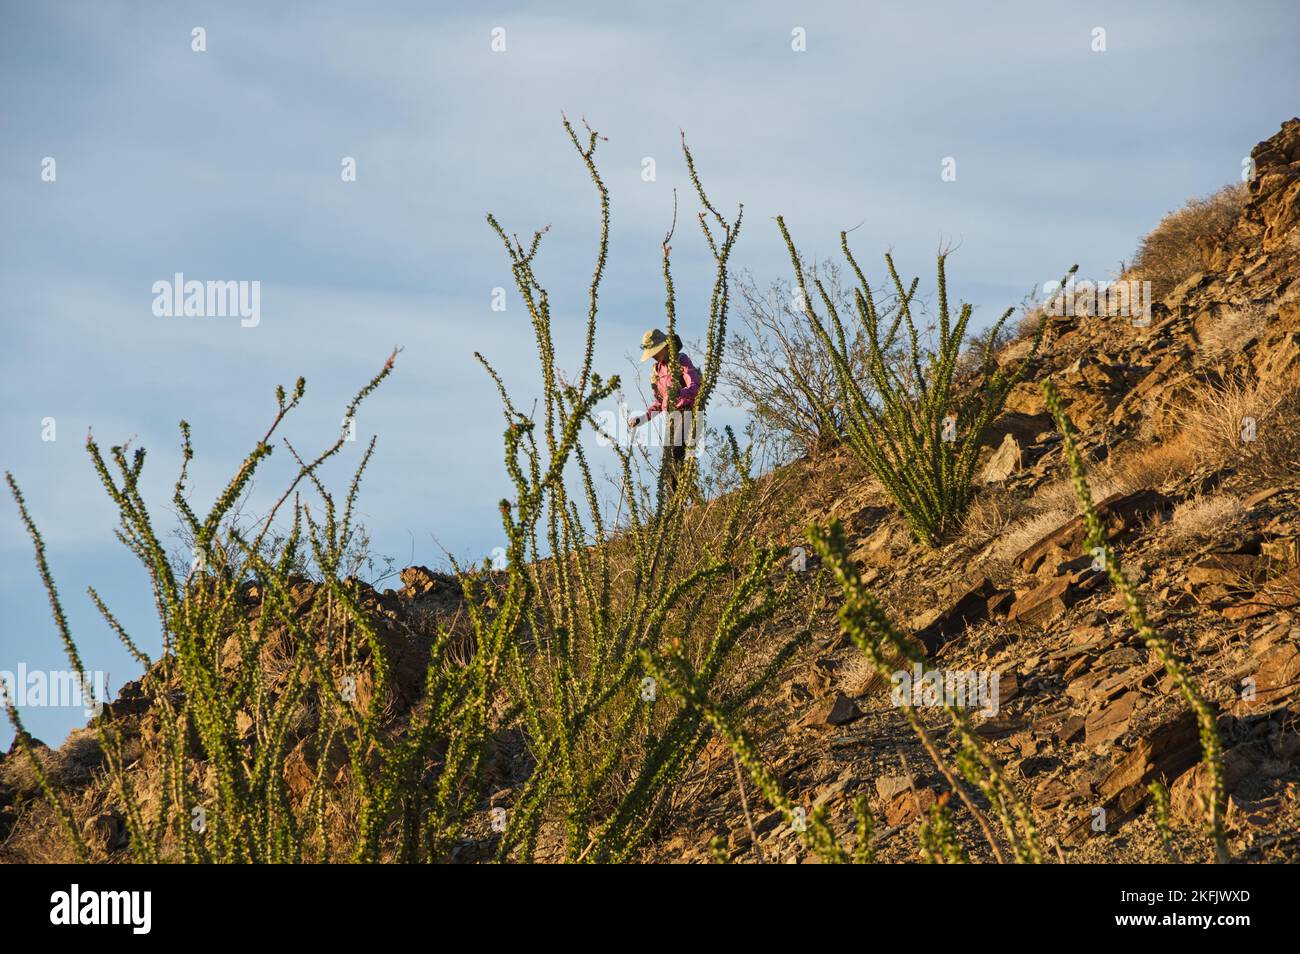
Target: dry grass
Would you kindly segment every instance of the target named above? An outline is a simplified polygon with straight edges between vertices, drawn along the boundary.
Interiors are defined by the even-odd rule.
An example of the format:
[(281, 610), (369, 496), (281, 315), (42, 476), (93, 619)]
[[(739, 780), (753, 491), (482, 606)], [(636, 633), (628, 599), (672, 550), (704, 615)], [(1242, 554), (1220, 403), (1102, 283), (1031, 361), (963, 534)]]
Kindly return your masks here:
[(1263, 332), (1268, 320), (1267, 310), (1262, 305), (1251, 303), (1227, 311), (1214, 318), (1201, 337), (1199, 353), (1202, 360), (1214, 361), (1239, 351)]
[(976, 496), (963, 519), (962, 535), (971, 546), (979, 547), (1004, 533), (1017, 519), (1023, 507), (1012, 493), (997, 487), (984, 487)]
[[(72, 864), (78, 861), (74, 850), (51, 807), (42, 797), (26, 803), (20, 810), (19, 818), (8, 835), (0, 845), (0, 864)], [(79, 804), (72, 809), (79, 822), (83, 822), (89, 814)]]
[(1300, 470), (1300, 383), (1293, 383), (1282, 389), (1231, 379), (1219, 385), (1207, 387), (1198, 401), (1182, 410), (1180, 422), (1187, 432), (1185, 440), (1198, 449), (1199, 458), (1235, 468), (1241, 475), (1261, 481), (1294, 481)]
[(842, 667), (837, 675), (840, 688), (848, 697), (860, 697), (872, 689), (879, 681), (879, 674), (870, 660), (860, 653), (854, 653)]
[[(1028, 499), (1018, 499), (1012, 492), (988, 487), (978, 495), (966, 517), (964, 532), (973, 548), (987, 547), (978, 560), (993, 579), (1005, 579), (1011, 575), (1014, 558), (1039, 539), (1059, 527), (1078, 513), (1073, 487), (1066, 478), (1043, 483)], [(1094, 499), (1101, 500), (1115, 493), (1127, 493), (1146, 488), (1158, 489), (1183, 476), (1192, 468), (1198, 456), (1188, 434), (1182, 433), (1171, 440), (1112, 457), (1089, 474), (1088, 481)]]
[(1032, 512), (1009, 524), (1007, 528), (982, 555), (983, 570), (997, 583), (1006, 580), (1013, 574), (1013, 561), (1018, 555), (1038, 540), (1070, 520), (1076, 514), (1073, 507), (1055, 506), (1048, 509)]
[(1159, 489), (1185, 475), (1195, 466), (1199, 456), (1188, 434), (1184, 431), (1175, 433), (1169, 440), (1144, 447), (1118, 457), (1103, 468), (1103, 479), (1113, 488), (1112, 492), (1130, 492), (1145, 488)]
[(1240, 527), (1244, 522), (1246, 511), (1239, 498), (1226, 494), (1216, 494), (1194, 497), (1184, 502), (1175, 509), (1162, 535), (1162, 544), (1169, 550), (1185, 549), (1215, 540)]
[(1207, 250), (1223, 243), (1239, 216), (1247, 196), (1246, 185), (1240, 183), (1227, 186), (1206, 198), (1189, 200), (1184, 207), (1168, 214), (1140, 243), (1132, 267), (1141, 279), (1151, 281), (1154, 300), (1161, 300), (1186, 278), (1208, 267)]

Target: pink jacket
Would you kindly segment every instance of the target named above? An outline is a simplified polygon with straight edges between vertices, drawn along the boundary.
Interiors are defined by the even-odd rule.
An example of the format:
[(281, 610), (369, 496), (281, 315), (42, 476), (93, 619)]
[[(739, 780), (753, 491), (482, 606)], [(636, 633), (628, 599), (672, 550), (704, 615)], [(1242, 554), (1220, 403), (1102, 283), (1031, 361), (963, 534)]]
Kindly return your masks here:
[[(680, 410), (692, 409), (701, 381), (701, 374), (684, 352), (678, 354), (682, 375), (682, 384), (677, 393), (675, 407)], [(667, 402), (670, 389), (671, 373), (671, 363), (666, 362), (656, 366), (654, 385), (655, 398), (644, 413), (644, 420), (649, 421), (654, 415), (663, 411)]]

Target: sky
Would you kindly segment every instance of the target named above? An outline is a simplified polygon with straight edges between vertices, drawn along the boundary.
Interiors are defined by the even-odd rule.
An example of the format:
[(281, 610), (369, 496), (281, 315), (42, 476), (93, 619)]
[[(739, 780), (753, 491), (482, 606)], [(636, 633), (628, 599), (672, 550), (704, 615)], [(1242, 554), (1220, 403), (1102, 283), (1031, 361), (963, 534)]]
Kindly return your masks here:
[[(1250, 148), (1300, 111), (1300, 19), (1288, 2), (1199, 3), (933, 2), (566, 3), (22, 2), (0, 0), (0, 354), (0, 462), (23, 488), (86, 664), (114, 689), (140, 674), (85, 594), (92, 584), (150, 656), (162, 645), (145, 572), (114, 537), (117, 516), (90, 466), (83, 439), (148, 448), (143, 488), (158, 526), (169, 530), (182, 417), (193, 427), (192, 503), (208, 504), (272, 420), (275, 386), (306, 377), (306, 397), (283, 431), (299, 448), (322, 449), (337, 437), (343, 406), (399, 344), (396, 372), (361, 409), (357, 437), (322, 476), (335, 488), (346, 482), (371, 434), (379, 440), (359, 504), (375, 550), (403, 565), (482, 559), (501, 543), (495, 502), (507, 494), (497, 393), (471, 355), (483, 351), (527, 406), (538, 389), (531, 327), (486, 212), (520, 235), (550, 225), (536, 268), (553, 301), (560, 366), (578, 368), (598, 226), (597, 197), (561, 126), (562, 112), (603, 134), (596, 157), (612, 197), (612, 232), (594, 369), (640, 381), (635, 360), (642, 331), (664, 323), (660, 249), (677, 190), (682, 209), (673, 246), (679, 327), (688, 341), (704, 333), (713, 268), (677, 143), (684, 130), (711, 198), (724, 213), (746, 204), (733, 264), (766, 282), (789, 275), (775, 215), (781, 214), (807, 256), (832, 257), (845, 227), (873, 277), (886, 250), (927, 289), (938, 247), (953, 244), (948, 287), (986, 322), (1078, 261), (1082, 278), (1108, 279), (1164, 213), (1238, 179)], [(14, 502), (0, 499), (0, 672), (65, 670), (67, 666)], [(185, 279), (259, 283), (257, 319), (155, 315), (155, 282)], [(85, 718), (79, 706), (23, 705), (28, 730), (54, 745)], [(291, 471), (282, 449), (260, 477), (249, 509), (268, 506)], [(743, 423), (743, 412), (718, 399), (714, 422)]]

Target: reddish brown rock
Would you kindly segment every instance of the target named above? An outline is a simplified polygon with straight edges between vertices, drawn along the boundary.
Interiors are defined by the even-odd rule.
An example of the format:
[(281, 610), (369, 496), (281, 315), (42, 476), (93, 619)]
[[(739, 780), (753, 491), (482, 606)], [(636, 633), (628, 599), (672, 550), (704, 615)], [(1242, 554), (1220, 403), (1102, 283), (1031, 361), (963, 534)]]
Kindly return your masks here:
[(1300, 567), (1296, 567), (1271, 581), (1252, 597), (1224, 610), (1223, 615), (1227, 620), (1237, 621), (1249, 619), (1280, 610), (1293, 609), (1300, 604)]
[(443, 574), (437, 573), (424, 566), (413, 566), (403, 569), (400, 573), (400, 577), (404, 585), (401, 595), (408, 599), (420, 597), (433, 592), (448, 584), (456, 585), (454, 579)]
[(1211, 584), (1219, 584), (1229, 586), (1244, 586), (1261, 582), (1266, 566), (1258, 557), (1248, 554), (1233, 554), (1220, 553), (1212, 554), (1187, 570), (1187, 582), (1195, 587)]
[(1243, 502), (1243, 507), (1249, 510), (1270, 499), (1280, 493), (1282, 488), (1275, 486), (1258, 491), (1248, 496)]
[(1045, 625), (1062, 614), (1075, 602), (1077, 594), (1072, 585), (1071, 578), (1067, 576), (1054, 579), (1031, 591), (1015, 601), (1008, 614), (1008, 621), (1017, 621), (1032, 625)]
[(1261, 654), (1256, 672), (1249, 677), (1244, 687), (1247, 691), (1243, 697), (1247, 709), (1268, 708), (1294, 697), (1300, 698), (1300, 648), (1290, 642), (1278, 644), (1267, 649)]
[[(1206, 819), (1205, 805), (1210, 793), (1209, 774), (1204, 763), (1198, 763), (1178, 777), (1170, 787), (1171, 814), (1174, 818), (1191, 823), (1202, 822)], [(1253, 772), (1259, 761), (1258, 754), (1247, 745), (1238, 745), (1226, 751), (1223, 756), (1224, 780), (1225, 793), (1230, 793), (1247, 777)]]
[(1038, 784), (1031, 796), (1031, 803), (1034, 808), (1042, 810), (1054, 808), (1069, 798), (1073, 793), (1073, 788), (1059, 779), (1047, 778)]
[(965, 630), (969, 625), (988, 619), (990, 601), (1000, 593), (985, 575), (960, 586), (955, 594), (940, 607), (913, 620), (914, 637), (924, 645), (928, 653), (932, 653)]
[(1128, 668), (1109, 674), (1091, 686), (1089, 695), (1093, 699), (1107, 703), (1125, 693), (1138, 690), (1155, 684), (1159, 676), (1164, 672), (1163, 665), (1159, 663), (1152, 663), (1147, 665)]
[(1141, 696), (1135, 691), (1129, 691), (1105, 707), (1090, 714), (1085, 720), (1085, 744), (1093, 746), (1117, 739), (1127, 731), (1130, 720), (1138, 705)]
[(890, 801), (886, 810), (886, 823), (893, 828), (911, 823), (928, 811), (936, 803), (936, 796), (933, 790), (925, 788), (900, 792)]
[(1007, 590), (1001, 590), (994, 593), (988, 600), (986, 606), (986, 613), (989, 618), (1006, 615), (1014, 601), (1015, 595), (1013, 591)]
[(838, 726), (847, 724), (861, 718), (863, 714), (856, 704), (841, 692), (837, 692), (834, 696), (821, 700), (813, 705), (801, 722), (801, 725), (812, 727)]
[(1300, 537), (1294, 536), (1286, 536), (1263, 542), (1260, 548), (1262, 558), (1283, 569), (1290, 569), (1300, 564)]
[[(1097, 786), (1098, 806), (1106, 812), (1107, 831), (1131, 816), (1150, 798), (1149, 783), (1158, 779), (1167, 785), (1201, 759), (1201, 749), (1197, 725), (1191, 710), (1182, 710), (1145, 735), (1105, 776)], [(1062, 840), (1068, 844), (1078, 844), (1094, 833), (1092, 826), (1093, 816), (1091, 811), (1073, 819), (1062, 832)]]

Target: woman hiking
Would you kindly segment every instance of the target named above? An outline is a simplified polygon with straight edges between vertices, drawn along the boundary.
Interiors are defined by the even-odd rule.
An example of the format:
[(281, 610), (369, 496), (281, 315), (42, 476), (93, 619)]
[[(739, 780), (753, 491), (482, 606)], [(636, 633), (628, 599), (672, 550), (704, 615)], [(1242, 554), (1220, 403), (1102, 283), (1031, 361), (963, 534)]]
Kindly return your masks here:
[(657, 328), (646, 332), (642, 339), (642, 363), (654, 357), (655, 365), (651, 383), (654, 399), (643, 414), (632, 416), (627, 423), (634, 429), (665, 409), (673, 392), (671, 357), (674, 352), (678, 355), (679, 375), (676, 383), (674, 408), (665, 425), (662, 473), (668, 495), (676, 491), (678, 471), (686, 457), (687, 412), (692, 409), (701, 383), (701, 374), (682, 349), (681, 339), (674, 333), (671, 338)]

